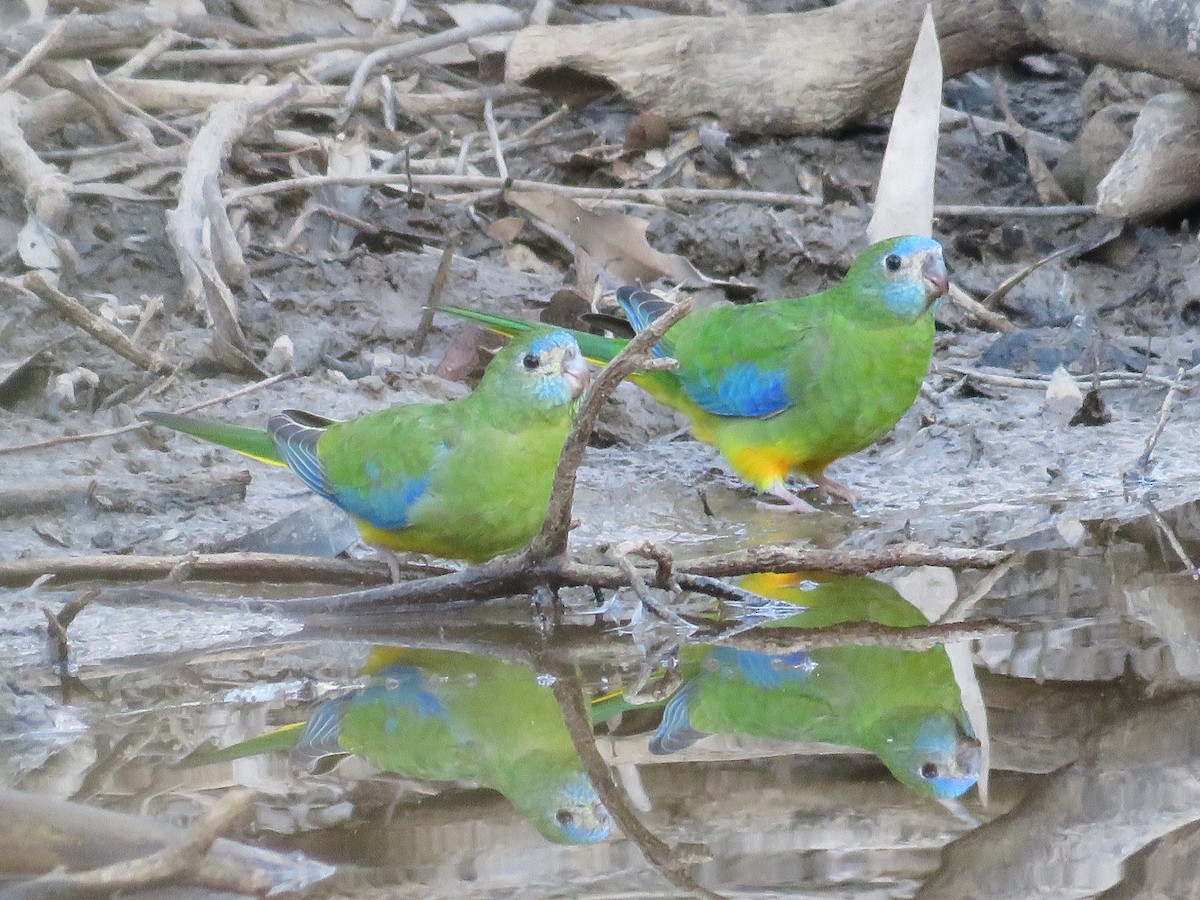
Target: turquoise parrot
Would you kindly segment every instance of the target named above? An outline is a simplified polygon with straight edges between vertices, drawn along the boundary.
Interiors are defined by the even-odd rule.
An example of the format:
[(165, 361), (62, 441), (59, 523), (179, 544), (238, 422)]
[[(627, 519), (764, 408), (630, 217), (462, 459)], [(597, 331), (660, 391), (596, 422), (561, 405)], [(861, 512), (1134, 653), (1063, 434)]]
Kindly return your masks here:
[(321, 705), (310, 719), (218, 751), (201, 751), (184, 761), (188, 766), (223, 761), (290, 747), (292, 759), (310, 769), (327, 757), (357, 753), (383, 769), (410, 777), (442, 781), (471, 780), (498, 791), (546, 837), (556, 842), (581, 843), (603, 840), (611, 831), (611, 820), (583, 771), (551, 688), (539, 684), (532, 669), (461, 652), (375, 647), (365, 670), (372, 676), (362, 691)]
[(271, 417), (265, 431), (164, 413), (146, 413), (147, 419), (270, 463), (289, 467), (310, 489), (352, 516), (367, 543), (390, 550), (413, 551), (476, 563), (524, 546), (538, 530), (545, 516), (557, 462), (590, 372), (574, 339), (566, 331), (537, 328), (505, 347), (489, 364), (480, 383), (469, 396), (445, 403), (400, 405), (339, 423), (292, 409)]
[[(823, 474), (830, 462), (865, 448), (886, 434), (914, 402), (930, 363), (934, 330), (933, 305), (948, 289), (948, 277), (940, 245), (929, 237), (903, 236), (878, 243), (861, 252), (840, 284), (808, 297), (693, 311), (668, 331), (655, 350), (680, 362), (677, 370), (638, 372), (630, 378), (660, 402), (684, 414), (696, 438), (717, 448), (740, 477), (800, 512), (812, 508), (785, 487), (789, 473), (802, 473), (830, 495), (853, 501), (854, 493)], [(669, 309), (667, 302), (647, 292), (623, 287), (616, 296), (633, 329), (639, 332)], [(537, 325), (457, 307), (442, 307), (448, 312), (481, 322), (504, 335), (520, 334)], [(608, 363), (627, 341), (573, 332), (587, 359)]]
[[(681, 657), (682, 686), (666, 701), (662, 721), (649, 746), (654, 754), (668, 754), (682, 750), (707, 734), (730, 733), (786, 740), (824, 742), (866, 749), (879, 757), (898, 780), (923, 795), (938, 798), (959, 797), (978, 781), (981, 762), (980, 744), (973, 733), (944, 648), (918, 652), (870, 646), (851, 646), (775, 655), (704, 644), (685, 647)], [(812, 628), (850, 621), (866, 621), (904, 628), (928, 623), (924, 616), (888, 585), (868, 578), (811, 573), (750, 575), (739, 583), (748, 590), (807, 609), (798, 614), (762, 627)], [(621, 709), (623, 705), (599, 700), (592, 713), (597, 720)]]

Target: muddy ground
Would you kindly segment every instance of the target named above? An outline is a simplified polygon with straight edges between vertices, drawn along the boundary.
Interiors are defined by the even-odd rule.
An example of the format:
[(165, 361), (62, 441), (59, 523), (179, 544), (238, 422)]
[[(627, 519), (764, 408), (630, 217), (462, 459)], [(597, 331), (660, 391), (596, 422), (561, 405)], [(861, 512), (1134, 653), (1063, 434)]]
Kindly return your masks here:
[[(1111, 420), (1101, 425), (1069, 425), (1045, 413), (1044, 392), (963, 381), (951, 366), (1045, 375), (1059, 362), (1078, 375), (1093, 369), (1143, 371), (1166, 378), (1195, 362), (1199, 333), (1185, 278), (1196, 268), (1197, 249), (1186, 219), (1127, 229), (1119, 246), (1048, 263), (1018, 285), (998, 305), (1018, 329), (1007, 336), (977, 329), (949, 305), (942, 310), (934, 364), (921, 399), (886, 440), (830, 469), (864, 497), (855, 510), (841, 505), (809, 520), (757, 510), (714, 452), (679, 433), (681, 422), (626, 385), (612, 403), (580, 481), (578, 542), (642, 533), (669, 541), (681, 531), (732, 539), (791, 538), (871, 546), (906, 538), (968, 546), (997, 545), (1034, 534), (1069, 542), (1076, 521), (1144, 511), (1127, 497), (1126, 482), (1153, 428), (1166, 390), (1158, 382), (1101, 390)], [(250, 221), (253, 287), (240, 301), (250, 344), (263, 353), (284, 335), (293, 342), (296, 378), (208, 410), (208, 414), (256, 425), (275, 409), (297, 407), (341, 418), (392, 403), (460, 396), (468, 387), (437, 374), (451, 339), (465, 326), (439, 315), (424, 353), (413, 356), (410, 345), (447, 234), (463, 235), (442, 301), (534, 317), (572, 275), (563, 253), (535, 234), (518, 270), (459, 204), (431, 200), (413, 204), (376, 192), (363, 213), (370, 221), (425, 240), (400, 249), (365, 240), (341, 256), (272, 249), (291, 225), (297, 208), (282, 200)], [(38, 557), (93, 553), (173, 553), (221, 546), (312, 502), (290, 476), (174, 434), (144, 431), (3, 457), (1, 486), (6, 493), (4, 557)], [(821, 185), (827, 202), (809, 211), (720, 202), (633, 210), (649, 219), (652, 246), (685, 255), (707, 274), (754, 283), (758, 299), (812, 292), (840, 275), (857, 249), (886, 134), (870, 129), (836, 138), (765, 139), (736, 135), (729, 144), (757, 190), (798, 191)], [(0, 358), (7, 365), (47, 351), (0, 390), (5, 443), (14, 445), (127, 424), (142, 410), (177, 408), (243, 387), (248, 381), (198, 365), (156, 382), (33, 300), (8, 304), (0, 328)], [(158, 204), (77, 198), (68, 237), (80, 256), (64, 287), (98, 310), (161, 294), (169, 311), (151, 320), (146, 339), (176, 364), (202, 359), (209, 333), (199, 313), (179, 304), (182, 288)], [(1039, 218), (988, 214), (940, 218), (936, 225), (957, 283), (978, 297), (1055, 249), (1079, 242), (1087, 246), (1112, 225), (1077, 216)], [(1012, 141), (963, 128), (943, 135), (936, 196), (943, 204), (1039, 205), (1022, 152)], [(1039, 75), (1024, 67), (999, 71), (1021, 122), (1069, 140), (1083, 123), (1078, 91), (1087, 73), (1068, 57), (1052, 57)], [(605, 184), (605, 174), (564, 166), (569, 150), (622, 140), (635, 112), (617, 101), (577, 108), (558, 128), (592, 136), (525, 152), (507, 160), (514, 176)], [(1192, 438), (1200, 408), (1186, 392), (1179, 396), (1152, 457), (1153, 492), (1166, 507), (1200, 495), (1200, 469)], [(93, 479), (105, 491), (133, 493), (116, 507), (79, 496), (20, 515), (25, 490), (65, 479)], [(997, 116), (991, 84), (974, 74), (948, 84), (946, 96), (971, 113)], [(0, 233), (14, 235), (24, 217), (21, 199), (0, 184)], [(239, 484), (174, 497), (173, 483), (195, 477), (223, 482), (249, 471), (244, 499)], [(514, 128), (533, 122), (552, 107), (527, 102), (505, 108)], [(72, 397), (54, 385), (79, 366), (96, 374), (95, 386), (81, 380)], [(473, 215), (491, 220), (508, 212), (486, 200)], [(10, 253), (5, 274), (17, 275), (21, 263)], [(713, 517), (705, 519), (699, 491), (705, 491)], [(257, 549), (304, 549), (258, 541)], [(722, 299), (710, 288), (700, 302)]]

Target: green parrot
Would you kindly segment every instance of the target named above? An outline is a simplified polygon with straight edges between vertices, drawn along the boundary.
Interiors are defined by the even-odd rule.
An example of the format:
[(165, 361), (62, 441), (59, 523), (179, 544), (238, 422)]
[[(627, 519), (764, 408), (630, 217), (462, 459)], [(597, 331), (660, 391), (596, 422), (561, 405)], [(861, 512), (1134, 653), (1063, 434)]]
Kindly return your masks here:
[(294, 761), (312, 770), (330, 757), (357, 753), (385, 770), (411, 777), (442, 781), (471, 780), (498, 791), (548, 839), (566, 844), (601, 841), (611, 832), (611, 820), (582, 769), (551, 688), (541, 685), (530, 668), (454, 651), (374, 647), (365, 670), (372, 677), (361, 691), (321, 705), (307, 722), (296, 723), (221, 750), (197, 752), (183, 762), (190, 766), (230, 760), (289, 747)]
[(385, 549), (428, 553), (445, 558), (479, 562), (521, 547), (536, 533), (544, 520), (557, 462), (591, 373), (574, 339), (564, 331), (536, 327), (502, 350), (490, 363), (475, 391), (466, 397), (441, 404), (400, 405), (342, 422), (288, 409), (270, 418), (266, 431), (158, 412), (145, 414), (148, 420), (233, 449), (261, 461), (289, 467), (310, 489), (352, 516), (365, 542)]
[[(823, 474), (830, 462), (867, 447), (888, 432), (915, 400), (931, 359), (935, 302), (948, 291), (948, 277), (940, 245), (929, 237), (905, 236), (878, 242), (860, 253), (841, 283), (809, 297), (694, 311), (666, 332), (655, 352), (679, 360), (677, 370), (634, 373), (630, 378), (660, 402), (684, 414), (696, 438), (717, 448), (740, 477), (799, 512), (813, 509), (785, 487), (789, 473), (802, 473), (829, 495), (852, 501), (855, 494)], [(639, 332), (669, 309), (669, 303), (648, 292), (622, 287), (616, 297), (634, 330)], [(606, 364), (625, 345), (626, 340), (572, 332), (588, 360)], [(441, 307), (448, 312), (480, 322), (510, 336), (536, 327), (531, 323), (456, 307)]]
[[(861, 748), (876, 754), (900, 782), (923, 795), (936, 798), (958, 798), (978, 781), (981, 762), (980, 744), (973, 733), (944, 647), (921, 652), (869, 646), (851, 646), (773, 655), (699, 643), (684, 648), (680, 661), (683, 684), (666, 702), (662, 722), (649, 745), (654, 754), (668, 754), (682, 750), (707, 734), (730, 733), (797, 741), (817, 741)], [(812, 573), (770, 574), (747, 576), (739, 585), (758, 594), (806, 608), (801, 613), (760, 627), (812, 628), (862, 620), (901, 628), (927, 624), (925, 617), (888, 585), (869, 578)], [(616, 694), (593, 705), (593, 718), (598, 721), (630, 707)]]

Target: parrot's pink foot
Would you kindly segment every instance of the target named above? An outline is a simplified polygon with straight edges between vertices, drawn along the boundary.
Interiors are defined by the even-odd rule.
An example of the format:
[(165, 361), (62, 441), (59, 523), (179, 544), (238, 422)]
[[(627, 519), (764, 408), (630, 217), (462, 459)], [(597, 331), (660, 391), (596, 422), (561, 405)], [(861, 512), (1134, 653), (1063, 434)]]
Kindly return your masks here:
[(835, 480), (824, 475), (821, 475), (811, 479), (816, 486), (829, 497), (852, 504), (858, 503), (861, 499), (859, 495), (848, 487)]
[(785, 501), (783, 506), (759, 500), (755, 502), (759, 508), (774, 511), (785, 511), (795, 513), (812, 513), (817, 511), (815, 507), (796, 495), (780, 484), (769, 488), (764, 492)]

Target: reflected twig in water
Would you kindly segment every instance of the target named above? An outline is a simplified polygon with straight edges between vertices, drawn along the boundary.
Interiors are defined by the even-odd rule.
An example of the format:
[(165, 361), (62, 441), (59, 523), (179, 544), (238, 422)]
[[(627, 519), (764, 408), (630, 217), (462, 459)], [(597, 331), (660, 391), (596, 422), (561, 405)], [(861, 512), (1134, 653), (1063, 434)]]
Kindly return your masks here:
[(166, 883), (186, 874), (188, 883), (202, 883), (207, 887), (244, 894), (261, 895), (271, 887), (264, 874), (229, 862), (207, 857), (212, 844), (250, 811), (254, 798), (254, 791), (238, 790), (226, 794), (187, 833), (182, 841), (147, 856), (77, 873), (49, 874), (21, 887), (22, 896), (65, 896), (82, 892), (103, 891), (112, 893)]
[(1011, 556), (993, 569), (987, 572), (974, 587), (972, 591), (957, 600), (936, 620), (936, 624), (942, 624), (960, 621), (974, 609), (975, 605), (987, 595), (1004, 576), (1011, 570), (1018, 560), (1019, 556)]
[(600, 549), (611, 557), (628, 580), (641, 605), (653, 613), (664, 622), (689, 633), (695, 631), (696, 627), (653, 596), (646, 581), (634, 566), (631, 555), (638, 555), (656, 561), (655, 586), (673, 596), (678, 596), (680, 589), (673, 571), (672, 560), (668, 551), (657, 547), (649, 541), (624, 543)]
[(647, 828), (638, 818), (625, 792), (613, 779), (608, 764), (597, 749), (583, 692), (578, 677), (559, 666), (551, 665), (548, 669), (555, 677), (553, 692), (562, 712), (565, 724), (579, 758), (597, 795), (621, 830), (642, 852), (651, 865), (675, 886), (710, 900), (722, 900), (722, 896), (702, 886), (686, 871), (689, 865), (711, 859), (711, 853), (702, 845), (682, 844), (672, 848)]
[(1187, 569), (1189, 575), (1195, 580), (1200, 580), (1200, 571), (1190, 557), (1174, 529), (1148, 497), (1143, 497), (1142, 502), (1149, 512), (1156, 525), (1167, 541), (1173, 551)]
[(940, 645), (995, 636), (1013, 634), (1016, 630), (1013, 626), (997, 621), (981, 621), (974, 623), (949, 623), (907, 627), (896, 627), (867, 622), (854, 622), (808, 629), (782, 627), (731, 634), (720, 642), (729, 646), (764, 653), (773, 654), (848, 646), (871, 646), (916, 651), (924, 651)]

